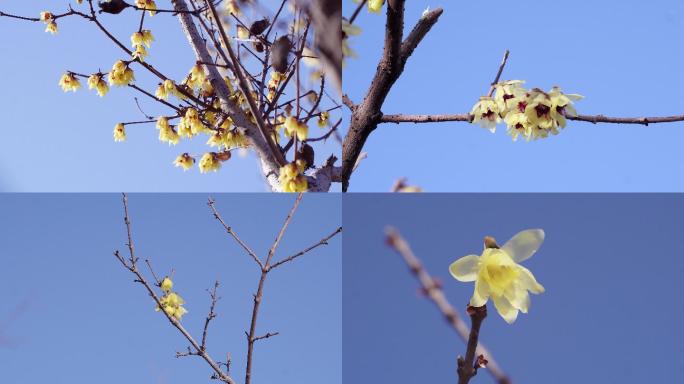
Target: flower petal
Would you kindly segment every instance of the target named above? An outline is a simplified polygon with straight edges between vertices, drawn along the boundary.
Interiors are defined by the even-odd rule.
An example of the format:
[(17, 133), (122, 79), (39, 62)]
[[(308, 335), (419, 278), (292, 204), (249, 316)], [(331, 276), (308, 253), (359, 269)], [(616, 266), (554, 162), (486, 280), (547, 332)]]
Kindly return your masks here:
[(519, 270), (520, 274), (518, 278), (518, 282), (520, 283), (520, 287), (529, 291), (535, 294), (544, 293), (545, 289), (542, 285), (537, 282), (533, 274), (529, 270), (522, 266), (518, 265)]
[(470, 305), (474, 307), (480, 307), (486, 304), (490, 294), (489, 289), (487, 283), (479, 279), (475, 283), (475, 289), (470, 301)]
[(511, 258), (518, 263), (519, 263), (531, 257), (538, 249), (544, 240), (545, 235), (543, 229), (528, 229), (530, 230), (525, 230), (518, 233), (505, 243), (501, 249), (508, 253)]
[(503, 296), (493, 296), (492, 299), (494, 302), (496, 308), (499, 313), (504, 319), (508, 324), (512, 324), (516, 319), (518, 314), (518, 310), (514, 308), (508, 300)]
[(479, 269), (479, 256), (475, 255), (469, 255), (459, 259), (454, 262), (449, 266), (449, 270), (452, 276), (456, 279), (463, 282), (470, 282), (476, 280)]
[(520, 284), (518, 283), (508, 289), (504, 292), (504, 295), (514, 308), (518, 309), (524, 313), (527, 313), (530, 305), (530, 299), (528, 291), (520, 286)]

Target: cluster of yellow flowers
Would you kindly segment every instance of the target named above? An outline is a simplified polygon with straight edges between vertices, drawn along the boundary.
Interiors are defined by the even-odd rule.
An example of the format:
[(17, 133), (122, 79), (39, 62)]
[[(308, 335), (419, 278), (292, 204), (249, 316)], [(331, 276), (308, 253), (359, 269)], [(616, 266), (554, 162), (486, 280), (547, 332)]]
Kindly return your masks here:
[(154, 0), (136, 0), (136, 6), (140, 8), (148, 10), (150, 16), (154, 16), (156, 13), (157, 6)]
[(182, 96), (178, 90), (177, 91), (176, 84), (170, 79), (166, 79), (163, 83), (159, 83), (158, 87), (155, 92), (156, 97), (162, 100), (168, 100), (169, 95), (173, 95), (177, 97), (181, 98)]
[(199, 164), (200, 172), (203, 173), (208, 173), (210, 170), (215, 172), (219, 170), (221, 166), (221, 162), (229, 160), (232, 154), (228, 151), (224, 151), (222, 152), (209, 152), (204, 154), (200, 160)]
[(118, 123), (117, 125), (116, 123), (113, 134), (115, 142), (121, 142), (126, 140), (126, 138), (125, 127), (123, 123)]
[(134, 71), (129, 67), (129, 63), (122, 60), (118, 60), (113, 66), (111, 71), (109, 72), (108, 79), (110, 85), (119, 86), (126, 86), (135, 80)]
[(40, 19), (41, 21), (46, 23), (46, 27), (45, 32), (51, 33), (52, 34), (56, 34), (58, 31), (57, 24), (55, 20), (54, 16), (51, 12), (47, 11), (44, 11), (40, 13)]
[(457, 260), (450, 265), (449, 270), (452, 276), (456, 279), (463, 282), (475, 282), (475, 289), (469, 304), (474, 307), (483, 307), (491, 297), (497, 310), (507, 323), (513, 323), (516, 319), (519, 311), (527, 314), (530, 304), (529, 292), (536, 294), (544, 293), (544, 287), (537, 282), (533, 274), (519, 263), (533, 256), (541, 245), (545, 236), (544, 231), (540, 229), (530, 229), (519, 232), (501, 247), (497, 245), (494, 239), (490, 237), (485, 237), (485, 247), (481, 255), (468, 255)]
[(88, 79), (88, 85), (89, 89), (95, 89), (99, 96), (101, 97), (105, 96), (108, 91), (109, 91), (109, 87), (107, 83), (104, 79), (104, 76), (101, 72), (96, 74), (92, 74)]
[(132, 45), (135, 50), (132, 54), (133, 58), (137, 59), (142, 62), (147, 57), (148, 53), (146, 47), (150, 49), (152, 41), (154, 41), (154, 38), (150, 30), (142, 30), (138, 32), (134, 32), (131, 36), (131, 41)]
[(306, 161), (299, 159), (294, 162), (287, 164), (280, 168), (279, 180), (282, 186), (284, 192), (306, 192), (308, 189), (308, 183), (306, 178), (303, 173), (307, 166)]
[(522, 85), (525, 81), (517, 80), (511, 80), (495, 84), (495, 97), (485, 96), (480, 99), (471, 110), (472, 122), (495, 133), (496, 124), (504, 121), (508, 128), (507, 130), (515, 142), (520, 134), (528, 140), (548, 137), (549, 133), (558, 134), (560, 129), (566, 127), (566, 117), (577, 115), (573, 102), (583, 97), (577, 94), (564, 94), (559, 87), (553, 87), (549, 92), (545, 92), (538, 88), (527, 90)]
[(201, 88), (205, 82), (207, 78), (206, 74), (203, 67), (197, 62), (191, 69), (189, 73), (184, 82), (184, 84), (194, 89)]
[(59, 81), (59, 85), (60, 85), (64, 92), (72, 91), (73, 92), (77, 91), (81, 86), (80, 82), (74, 74), (70, 72), (66, 72), (68, 73), (63, 74)]
[(156, 127), (159, 131), (159, 140), (162, 142), (168, 142), (170, 146), (171, 144), (175, 145), (179, 142), (180, 136), (175, 130), (169, 123), (167, 117), (161, 116), (157, 119)]
[(299, 121), (293, 116), (289, 116), (285, 118), (284, 123), (285, 128), (284, 133), (286, 137), (290, 138), (296, 135), (296, 138), (301, 141), (307, 140), (308, 134), (308, 127), (306, 123)]
[(161, 309), (158, 304), (154, 311), (160, 311), (162, 308), (166, 314), (180, 321), (183, 315), (187, 314), (187, 311), (183, 306), (185, 302), (177, 293), (171, 291), (173, 283), (169, 277), (165, 277), (161, 283), (160, 286), (164, 294), (160, 299)]

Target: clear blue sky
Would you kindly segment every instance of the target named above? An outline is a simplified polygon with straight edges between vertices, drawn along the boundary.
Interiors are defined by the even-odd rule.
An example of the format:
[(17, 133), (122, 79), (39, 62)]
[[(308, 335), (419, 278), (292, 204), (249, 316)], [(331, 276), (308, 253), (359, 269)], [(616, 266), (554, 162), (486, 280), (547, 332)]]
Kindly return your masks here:
[[(0, 33), (7, 38), (0, 39), (0, 51), (12, 53), (1, 65), (5, 91), (0, 96), (3, 113), (3, 133), (0, 142), (0, 191), (128, 191), (224, 191), (261, 192), (267, 190), (253, 154), (245, 158), (234, 156), (218, 173), (200, 174), (197, 168), (184, 172), (171, 164), (177, 155), (184, 152), (201, 154), (209, 150), (204, 137), (172, 146), (158, 141), (158, 133), (153, 124), (127, 126), (128, 141), (116, 144), (112, 137), (113, 126), (120, 121), (144, 120), (133, 99), (137, 96), (143, 110), (149, 115), (169, 114), (169, 109), (131, 89), (113, 88), (101, 99), (82, 82), (83, 88), (76, 93), (65, 94), (57, 84), (65, 70), (87, 73), (109, 70), (114, 62), (126, 55), (103, 35), (94, 25), (76, 17), (58, 20), (59, 33), (54, 36), (44, 32), (44, 24), (0, 18)], [(164, 13), (152, 18), (146, 17), (146, 27), (151, 29), (156, 39), (151, 48), (148, 61), (168, 76), (181, 80), (196, 61), (176, 18)], [(47, 8), (57, 14), (67, 10), (67, 1), (42, 2), (13, 0), (1, 2), (0, 9), (6, 12), (34, 17)], [(139, 19), (134, 12), (127, 11), (119, 15), (102, 15), (100, 20), (125, 44), (130, 44), (130, 35), (138, 28)], [(135, 65), (137, 84), (153, 92), (159, 81)], [(340, 145), (333, 141), (323, 145), (316, 145), (319, 164), (331, 153), (340, 153)], [(265, 7), (246, 17), (251, 21), (269, 14), (272, 18), (274, 0), (261, 1)], [(323, 132), (314, 123), (311, 127), (312, 138)], [(156, 1), (159, 7), (170, 8), (170, 1)], [(336, 121), (339, 115), (331, 112), (331, 120)], [(331, 105), (327, 98), (323, 104), (328, 109)], [(85, 4), (77, 7), (88, 9)]]
[[(493, 0), (488, 2), (434, 1), (407, 1), (405, 27), (407, 34), (427, 6), (444, 8), (443, 15), (408, 61), (403, 75), (395, 85), (385, 103), (384, 113), (466, 113), (489, 87), (505, 49), (510, 49), (510, 57), (502, 79), (524, 79), (530, 87), (548, 88), (559, 84), (566, 92), (583, 94), (586, 98), (577, 104), (578, 113), (617, 116), (658, 116), (684, 113), (679, 90), (682, 84), (680, 63), (684, 60), (684, 51), (674, 48), (673, 38), (684, 34), (684, 3), (672, 0), (581, 1), (567, 2)], [(428, 191), (526, 191), (684, 191), (684, 158), (680, 144), (684, 139), (684, 123), (648, 126), (594, 125), (572, 121), (560, 135), (536, 142), (512, 142), (502, 125), (495, 135), (475, 125), (457, 123), (382, 125), (371, 136), (365, 148), (369, 155), (352, 179), (349, 191), (388, 191), (396, 178), (405, 176)], [(354, 102), (360, 102), (368, 87), (382, 51), (384, 15), (369, 14), (365, 9), (355, 22), (363, 29), (362, 35), (350, 41), (360, 58), (348, 60), (344, 76), (344, 89)], [(344, 0), (344, 13), (348, 18), (356, 5), (352, 1)]]
[[(680, 358), (684, 352), (684, 332), (681, 327), (684, 306), (681, 299), (681, 279), (684, 269), (680, 247), (683, 232), (681, 218), (684, 211), (684, 198), (676, 195), (530, 195), (526, 194), (387, 196), (358, 194), (345, 197), (344, 227), (344, 377), (346, 382), (393, 383), (455, 383), (455, 358), (466, 350), (464, 344), (448, 326), (433, 304), (418, 293), (419, 286), (402, 259), (385, 245), (383, 231), (386, 225), (397, 226), (429, 271), (442, 280), (447, 297), (463, 314), (474, 285), (458, 282), (449, 276), (448, 265), (463, 255), (481, 252), (483, 236), (491, 235), (504, 242), (518, 231), (529, 228), (544, 228), (547, 238), (538, 252), (524, 264), (546, 288), (546, 293), (533, 296), (529, 315), (521, 314), (513, 325), (508, 325), (493, 309), (483, 324), (481, 337), (516, 383), (678, 383), (684, 373)], [(472, 383), (493, 383), (489, 375), (481, 371)]]
[[(53, 384), (89, 383), (95, 379), (102, 384), (131, 382), (167, 384), (209, 381), (210, 369), (197, 357), (175, 359), (175, 351), (183, 351), (188, 344), (160, 313), (155, 312), (152, 300), (111, 254), (114, 249), (125, 251), (125, 230), (120, 195), (5, 195), (0, 197), (1, 258), (0, 287), (4, 297), (0, 302), (0, 372), (4, 383), (41, 383), (48, 377)], [(175, 267), (175, 288), (186, 300), (189, 312), (181, 322), (199, 339), (210, 302), (206, 289), (218, 278), (222, 299), (216, 307), (219, 314), (210, 327), (208, 350), (218, 360), (225, 361), (225, 352), (231, 352), (236, 382), (244, 383), (245, 337), (259, 275), (256, 265), (225, 232), (209, 211), (206, 194), (178, 195), (134, 195), (128, 197), (138, 257), (151, 259), (157, 273), (164, 275)], [(272, 273), (266, 282), (264, 301), (258, 324), (259, 333), (279, 331), (280, 335), (259, 343), (255, 350), (253, 383), (341, 383), (341, 238), (335, 238), (327, 245)], [(256, 252), (263, 255), (268, 250), (294, 200), (294, 195), (214, 195), (224, 218)], [(340, 199), (327, 196), (305, 196), (275, 258), (285, 257), (317, 241), (341, 225)]]

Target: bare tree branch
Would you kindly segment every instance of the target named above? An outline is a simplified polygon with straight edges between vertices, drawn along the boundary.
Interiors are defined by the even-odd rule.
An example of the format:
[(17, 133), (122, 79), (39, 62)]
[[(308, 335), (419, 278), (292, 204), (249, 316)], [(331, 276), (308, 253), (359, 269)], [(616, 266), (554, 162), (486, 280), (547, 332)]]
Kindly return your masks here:
[(382, 115), (381, 109), (386, 97), (394, 84), (401, 74), (408, 59), (427, 33), (438, 20), (443, 11), (440, 7), (429, 12), (421, 18), (403, 42), (404, 0), (389, 0), (387, 4), (387, 17), (385, 39), (383, 54), (374, 77), (363, 101), (353, 107), (349, 130), (343, 143), (342, 186), (343, 191), (347, 191), (351, 175), (357, 159), (369, 135), (377, 126)]
[(238, 243), (252, 258), (258, 265), (260, 269), (264, 269), (264, 265), (256, 254), (237, 234), (231, 227), (227, 225), (218, 212), (215, 207), (215, 201), (211, 197), (208, 201), (208, 205), (212, 211), (215, 217), (221, 224), (224, 228)]
[(328, 245), (328, 240), (329, 240), (338, 234), (342, 232), (342, 227), (338, 227), (335, 231), (323, 238), (318, 242), (308, 247), (303, 250), (284, 259), (277, 262), (270, 266), (271, 270), (295, 259), (322, 245)]

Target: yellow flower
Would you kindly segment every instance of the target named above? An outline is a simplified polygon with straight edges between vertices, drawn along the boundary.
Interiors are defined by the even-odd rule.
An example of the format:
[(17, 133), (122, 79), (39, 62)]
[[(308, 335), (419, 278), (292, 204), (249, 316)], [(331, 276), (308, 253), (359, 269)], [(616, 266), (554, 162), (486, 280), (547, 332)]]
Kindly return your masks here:
[(144, 60), (148, 55), (147, 49), (142, 45), (138, 45), (132, 53), (132, 57), (135, 59), (139, 60), (141, 62), (145, 61)]
[(285, 119), (284, 125), (285, 127), (285, 135), (292, 138), (295, 133), (298, 140), (303, 141), (307, 139), (308, 135), (308, 126), (303, 122), (298, 121), (295, 117), (290, 116)]
[(109, 87), (103, 78), (103, 74), (99, 73), (93, 74), (88, 78), (88, 85), (89, 89), (95, 89), (99, 96), (102, 97), (109, 91)]
[[(178, 294), (174, 292), (170, 292), (170, 287), (169, 290), (165, 291), (165, 295), (160, 298), (159, 302), (162, 308), (167, 315), (176, 319), (180, 321), (183, 315), (187, 313), (187, 310), (183, 306), (185, 302)], [(159, 305), (155, 307), (155, 311), (160, 311)], [(168, 278), (164, 279), (167, 280)]]
[(64, 92), (73, 91), (71, 92), (76, 92), (81, 86), (80, 82), (74, 74), (70, 72), (66, 72), (68, 73), (63, 74), (60, 79), (59, 84)]
[(478, 123), (483, 128), (487, 128), (493, 133), (495, 132), (496, 126), (501, 120), (498, 107), (495, 101), (491, 97), (483, 96), (473, 107), (470, 113), (473, 117), (473, 123)]
[(525, 112), (531, 124), (543, 130), (551, 130), (555, 125), (555, 121), (551, 114), (552, 103), (549, 97), (546, 93), (536, 87), (528, 93), (528, 99)]
[(114, 132), (113, 131), (114, 140), (117, 142), (125, 141), (126, 140), (126, 136), (124, 124), (120, 123), (119, 123), (115, 125)]
[(250, 36), (249, 31), (248, 29), (241, 25), (238, 25), (237, 28), (237, 35), (239, 39), (249, 39)]
[(179, 134), (170, 126), (166, 117), (160, 116), (157, 121), (156, 126), (159, 131), (159, 140), (163, 142), (167, 142), (175, 145), (179, 142), (180, 138)]
[(469, 255), (461, 258), (451, 264), (449, 270), (452, 276), (456, 279), (463, 282), (470, 282), (475, 281), (475, 289), (469, 304), (474, 307), (483, 307), (491, 297), (497, 310), (507, 323), (512, 323), (516, 320), (519, 310), (527, 314), (530, 304), (528, 291), (537, 294), (544, 292), (544, 287), (538, 283), (530, 271), (519, 264), (533, 255), (541, 245), (544, 239), (544, 231), (540, 229), (523, 230), (514, 236), (500, 248), (496, 244), (493, 238), (485, 237), (485, 248), (482, 255)]
[(551, 117), (555, 120), (557, 125), (563, 128), (566, 126), (566, 116), (577, 116), (577, 112), (574, 107), (573, 101), (579, 100), (583, 98), (583, 96), (576, 94), (564, 94), (558, 86), (554, 86), (548, 94), (551, 102)]
[(113, 66), (111, 71), (109, 72), (108, 79), (110, 85), (121, 86), (125, 86), (136, 80), (135, 78), (133, 70), (129, 68), (128, 64), (121, 60), (118, 60)]
[(301, 159), (296, 162), (287, 164), (280, 168), (279, 179), (283, 192), (306, 192), (308, 189), (308, 182), (306, 178), (303, 174), (303, 172), (306, 167), (306, 163)]
[(320, 115), (317, 122), (318, 126), (321, 128), (325, 127), (327, 125), (329, 118), (329, 112), (327, 111), (322, 111)]
[(191, 168), (194, 164), (196, 160), (187, 153), (184, 153), (180, 155), (174, 160), (174, 165), (177, 167), (182, 167), (184, 171), (186, 171)]
[(526, 91), (522, 86), (525, 82), (521, 80), (510, 80), (497, 83), (495, 86), (495, 99), (499, 111), (504, 118), (509, 111), (515, 108), (514, 100), (518, 97), (524, 95)]
[(384, 4), (385, 0), (368, 0), (368, 10), (371, 12), (376, 13), (380, 13), (381, 10)]
[(194, 136), (194, 134), (190, 125), (190, 124), (185, 117), (181, 117), (181, 118), (177, 127), (178, 131), (178, 133), (181, 137), (185, 137), (190, 138)]
[(221, 163), (216, 152), (210, 152), (204, 154), (200, 160), (199, 164), (200, 172), (202, 173), (206, 173), (210, 171), (214, 171), (215, 172), (219, 170), (221, 166)]
[(519, 135), (521, 135), (527, 139), (528, 141), (532, 138), (533, 126), (529, 121), (526, 114), (516, 111), (514, 112), (510, 112), (506, 115), (505, 120), (508, 128), (507, 129), (508, 134), (512, 137), (513, 141), (516, 141)]
[(40, 13), (40, 21), (47, 22), (51, 21), (54, 17), (52, 13), (48, 11), (44, 11)]
[(150, 16), (154, 16), (156, 13), (157, 6), (154, 0), (136, 0), (136, 7), (148, 10)]
[(241, 12), (236, 0), (230, 0), (226, 1), (226, 8), (229, 14), (234, 14), (232, 15), (238, 16), (242, 13)]
[(51, 21), (47, 23), (45, 31), (46, 32), (53, 34), (56, 34), (58, 31), (58, 27), (56, 22), (55, 21)]
[(203, 67), (198, 63), (191, 68), (188, 78), (185, 83), (192, 88), (197, 88), (201, 87), (204, 82), (206, 78), (206, 74)]
[(169, 293), (171, 290), (173, 286), (173, 282), (172, 281), (169, 277), (165, 277), (162, 281), (160, 285), (161, 288), (165, 293)]

